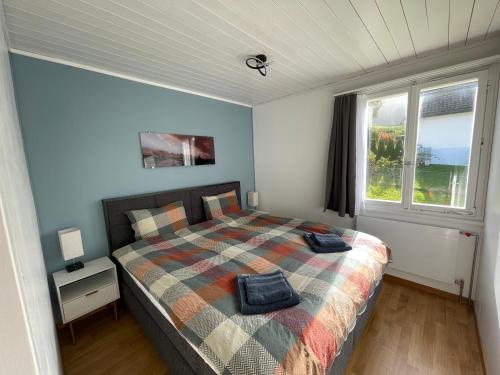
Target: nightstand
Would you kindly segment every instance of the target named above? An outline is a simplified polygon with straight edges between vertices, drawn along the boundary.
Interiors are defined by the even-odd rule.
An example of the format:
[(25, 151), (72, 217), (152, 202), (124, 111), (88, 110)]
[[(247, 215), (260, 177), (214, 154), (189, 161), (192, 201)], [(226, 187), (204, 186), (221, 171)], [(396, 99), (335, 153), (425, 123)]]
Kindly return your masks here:
[(106, 307), (113, 306), (115, 319), (117, 319), (117, 310), (116, 301), (120, 298), (116, 268), (115, 264), (107, 257), (102, 257), (86, 263), (84, 268), (70, 273), (64, 270), (53, 273), (54, 280), (58, 301), (63, 323), (69, 325), (72, 340), (74, 345), (76, 343), (73, 325), (74, 322)]

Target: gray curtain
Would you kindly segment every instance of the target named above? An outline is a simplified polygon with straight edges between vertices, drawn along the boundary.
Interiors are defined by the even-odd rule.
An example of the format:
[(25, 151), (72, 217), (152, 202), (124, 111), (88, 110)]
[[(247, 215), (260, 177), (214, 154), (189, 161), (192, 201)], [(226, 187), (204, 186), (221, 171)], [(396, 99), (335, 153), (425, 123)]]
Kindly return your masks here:
[(357, 94), (347, 94), (335, 97), (333, 119), (329, 151), (326, 187), (325, 211), (327, 209), (338, 212), (339, 216), (345, 216), (346, 212), (350, 217), (354, 217), (355, 205), (356, 155), (356, 108)]

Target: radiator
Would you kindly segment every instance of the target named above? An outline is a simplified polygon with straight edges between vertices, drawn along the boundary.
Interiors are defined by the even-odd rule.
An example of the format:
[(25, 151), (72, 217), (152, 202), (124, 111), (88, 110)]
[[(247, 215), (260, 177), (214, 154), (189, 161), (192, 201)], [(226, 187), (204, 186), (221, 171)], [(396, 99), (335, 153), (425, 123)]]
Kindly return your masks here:
[(357, 216), (357, 230), (371, 234), (383, 240), (391, 248), (393, 256), (393, 262), (388, 268), (387, 273), (416, 282), (453, 293), (458, 295), (460, 288), (454, 281), (464, 280), (464, 296), (468, 298), (470, 286), (476, 240), (476, 235), (466, 235), (460, 230), (376, 218), (365, 216)]

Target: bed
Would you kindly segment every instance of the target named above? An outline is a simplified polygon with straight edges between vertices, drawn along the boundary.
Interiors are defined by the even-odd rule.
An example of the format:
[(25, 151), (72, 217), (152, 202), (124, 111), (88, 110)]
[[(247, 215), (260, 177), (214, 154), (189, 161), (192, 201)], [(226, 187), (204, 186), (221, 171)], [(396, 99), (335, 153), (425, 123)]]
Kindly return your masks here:
[[(110, 251), (119, 271), (121, 293), (126, 304), (156, 348), (172, 374), (293, 374), (343, 374), (352, 353), (371, 315), (381, 287), (383, 273), (391, 252), (379, 239), (362, 233), (296, 219), (278, 217), (255, 211), (245, 210), (208, 221), (205, 217), (201, 197), (235, 190), (241, 204), (240, 182), (228, 182), (218, 184), (102, 200)], [(265, 314), (250, 316), (239, 315), (237, 301), (234, 295), (234, 276), (239, 273), (261, 273), (280, 268), (301, 297), (301, 303), (295, 307)], [(190, 226), (173, 233), (166, 233), (152, 239), (136, 241), (125, 212), (129, 210), (159, 207), (179, 200), (183, 201)], [(344, 254), (314, 254), (303, 243), (302, 235), (305, 231), (322, 233), (336, 230), (354, 249)]]

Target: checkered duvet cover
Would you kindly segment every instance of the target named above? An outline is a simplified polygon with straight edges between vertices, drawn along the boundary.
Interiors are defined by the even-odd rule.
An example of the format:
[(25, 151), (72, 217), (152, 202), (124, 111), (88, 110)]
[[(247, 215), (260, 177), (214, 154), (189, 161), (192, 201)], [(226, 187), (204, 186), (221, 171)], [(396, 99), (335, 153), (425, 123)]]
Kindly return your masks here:
[[(220, 374), (325, 374), (331, 366), (345, 339), (354, 326), (358, 313), (362, 312), (371, 293), (380, 280), (390, 257), (390, 250), (377, 238), (361, 232), (295, 219), (277, 217), (253, 211), (244, 210), (179, 230), (135, 242), (112, 253), (125, 268), (137, 278), (165, 309), (180, 332), (211, 361), (212, 365)], [(241, 274), (267, 273), (281, 268), (294, 289), (299, 293), (301, 302), (294, 307), (260, 315), (241, 316), (235, 290), (235, 275)], [(315, 254), (305, 243), (302, 236), (305, 231), (321, 233), (336, 232), (354, 249), (340, 254)]]

